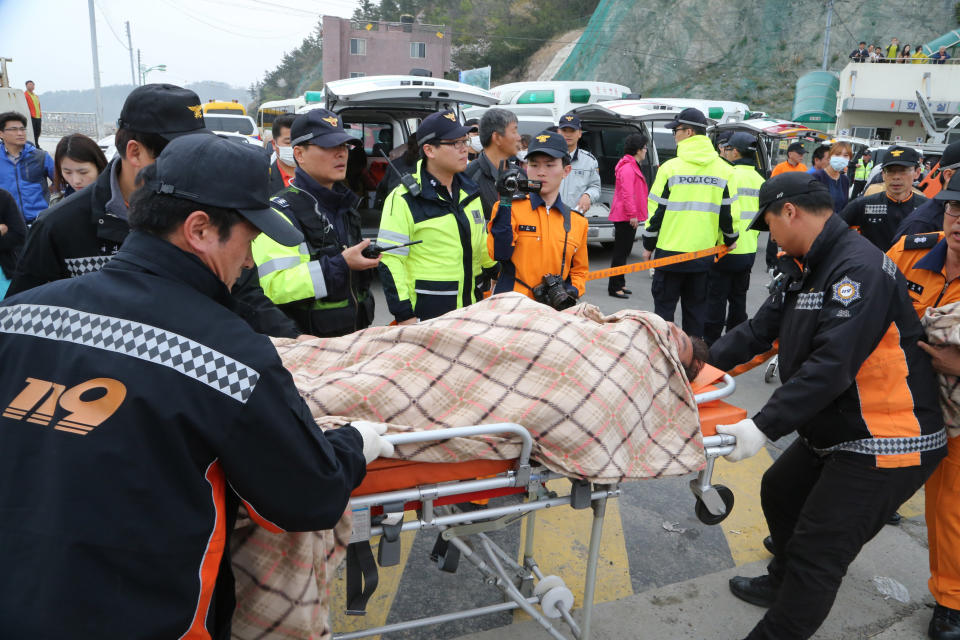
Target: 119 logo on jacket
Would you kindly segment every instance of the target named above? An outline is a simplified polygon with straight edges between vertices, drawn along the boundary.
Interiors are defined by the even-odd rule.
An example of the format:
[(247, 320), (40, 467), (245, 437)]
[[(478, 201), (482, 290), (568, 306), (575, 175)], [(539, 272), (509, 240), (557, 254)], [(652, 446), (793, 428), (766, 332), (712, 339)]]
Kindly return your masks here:
[(118, 380), (107, 378), (96, 378), (78, 384), (68, 389), (63, 385), (48, 381), (27, 377), (26, 386), (3, 410), (2, 417), (48, 426), (52, 423), (58, 407), (68, 413), (55, 422), (54, 429), (84, 436), (115, 413), (126, 397), (126, 386)]

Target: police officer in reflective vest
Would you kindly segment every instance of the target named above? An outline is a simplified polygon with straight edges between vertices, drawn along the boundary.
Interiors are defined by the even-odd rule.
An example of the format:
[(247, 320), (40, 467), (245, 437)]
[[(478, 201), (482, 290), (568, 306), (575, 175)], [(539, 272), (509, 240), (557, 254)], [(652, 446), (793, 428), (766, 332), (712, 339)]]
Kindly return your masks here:
[(394, 189), (386, 199), (377, 241), (380, 246), (389, 247), (421, 240), (422, 243), (383, 252), (380, 274), (389, 309), (398, 324), (409, 324), (439, 316), (447, 312), (476, 302), (497, 270), (497, 265), (487, 251), (487, 232), (478, 185), (463, 174), (467, 166), (468, 134), (472, 128), (460, 124), (454, 111), (446, 110), (431, 115), (423, 120), (416, 132), (421, 158), (413, 175)]
[(735, 132), (721, 148), (721, 155), (733, 165), (734, 173), (730, 180), (731, 190), (735, 197), (731, 210), (735, 229), (739, 234), (736, 248), (713, 265), (708, 276), (707, 319), (705, 325), (705, 340), (710, 345), (719, 338), (725, 327), (728, 332), (747, 318), (746, 307), (746, 297), (750, 281), (750, 275), (756, 255), (759, 231), (747, 229), (757, 212), (759, 189), (764, 180), (755, 169), (756, 138), (746, 132)]
[(338, 115), (323, 109), (315, 109), (297, 117), (291, 127), (291, 138), (297, 169), (289, 186), (271, 199), (272, 206), (304, 234), (305, 242), (298, 247), (287, 247), (262, 234), (253, 242), (253, 253), (263, 290), (305, 333), (323, 337), (344, 335), (369, 326), (374, 319), (374, 301), (369, 287), (380, 258), (365, 258), (361, 252), (370, 242), (362, 238), (360, 217), (356, 207), (358, 199), (341, 181), (345, 178), (349, 145), (356, 145), (360, 142), (344, 130)]
[[(728, 183), (733, 175), (733, 168), (718, 155), (711, 142), (705, 135), (707, 123), (705, 116), (696, 108), (688, 108), (681, 111), (666, 127), (672, 129), (677, 143), (677, 157), (661, 165), (649, 195), (649, 211), (653, 211), (643, 232), (644, 258), (648, 259), (655, 248), (654, 258), (658, 258), (706, 249), (714, 246), (720, 233), (724, 244), (733, 245), (737, 239), (731, 215), (732, 192)], [(703, 337), (706, 313), (707, 275), (714, 257), (707, 257), (657, 268), (653, 277), (652, 290), (656, 314), (672, 323), (678, 300), (682, 305), (682, 329), (689, 335)]]
[(874, 166), (872, 159), (872, 155), (870, 151), (866, 149), (856, 164), (853, 187), (851, 198), (857, 198), (862, 192), (865, 187), (867, 181)]
[(736, 447), (727, 457), (734, 463), (758, 453), (768, 441), (796, 431), (799, 437), (765, 471), (760, 486), (761, 505), (771, 532), (774, 556), (764, 576), (731, 578), (730, 589), (740, 599), (769, 609), (747, 640), (804, 640), (814, 634), (830, 611), (846, 570), (864, 545), (877, 534), (899, 506), (920, 488), (946, 454), (946, 439), (934, 372), (929, 359), (917, 344), (924, 334), (908, 295), (904, 277), (890, 259), (833, 213), (833, 202), (828, 188), (806, 173), (791, 172), (767, 180), (759, 191), (759, 212), (751, 227), (769, 231), (786, 253), (798, 261), (753, 317), (719, 339), (710, 349), (710, 363), (726, 371), (770, 350), (773, 342), (779, 339), (779, 368), (782, 384), (755, 416), (731, 425), (717, 425), (717, 432), (736, 435)]

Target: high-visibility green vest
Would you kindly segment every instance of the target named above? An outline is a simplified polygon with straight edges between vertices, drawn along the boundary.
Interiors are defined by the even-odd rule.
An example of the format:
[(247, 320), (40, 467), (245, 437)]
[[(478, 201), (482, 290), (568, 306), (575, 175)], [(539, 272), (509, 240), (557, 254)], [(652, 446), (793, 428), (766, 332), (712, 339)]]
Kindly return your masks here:
[[(677, 157), (668, 161), (661, 166), (649, 194), (648, 209), (652, 212), (664, 204), (666, 208), (661, 219), (653, 213), (647, 221), (643, 235), (647, 237), (657, 236), (656, 246), (658, 250), (683, 253), (705, 249), (715, 246), (719, 227), (719, 215), (722, 206), (731, 204), (735, 196), (728, 191), (728, 182), (733, 174), (732, 166), (719, 157), (709, 139), (703, 135), (695, 135), (678, 143)], [(653, 222), (659, 222), (659, 229), (652, 226)]]
[(734, 174), (730, 181), (731, 185), (731, 193), (736, 198), (731, 205), (731, 210), (734, 226), (734, 230), (739, 232), (736, 247), (729, 253), (734, 254), (756, 254), (759, 232), (754, 230), (747, 230), (748, 226), (757, 214), (759, 207), (759, 190), (764, 181), (763, 177), (759, 175), (752, 165), (738, 164), (733, 166)]
[(861, 161), (857, 163), (855, 173), (855, 180), (860, 181), (866, 181), (874, 165), (872, 161), (864, 165)]

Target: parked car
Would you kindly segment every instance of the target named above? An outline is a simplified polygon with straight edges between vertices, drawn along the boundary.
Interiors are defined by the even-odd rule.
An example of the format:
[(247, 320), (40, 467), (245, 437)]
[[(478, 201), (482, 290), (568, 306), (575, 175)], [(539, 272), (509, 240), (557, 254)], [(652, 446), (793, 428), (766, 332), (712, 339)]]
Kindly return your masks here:
[(204, 120), (207, 128), (217, 133), (239, 134), (248, 137), (256, 144), (261, 144), (261, 139), (255, 122), (252, 117), (244, 115), (240, 115), (216, 113), (208, 113), (204, 115)]
[(753, 118), (738, 122), (715, 125), (708, 130), (708, 134), (715, 143), (719, 134), (726, 131), (743, 131), (755, 136), (760, 140), (758, 159), (758, 165), (761, 175), (768, 178), (773, 167), (786, 159), (787, 149), (793, 142), (799, 142), (804, 145), (805, 151), (809, 154), (820, 145), (829, 142), (830, 135), (798, 123), (774, 118), (762, 117), (764, 118)]

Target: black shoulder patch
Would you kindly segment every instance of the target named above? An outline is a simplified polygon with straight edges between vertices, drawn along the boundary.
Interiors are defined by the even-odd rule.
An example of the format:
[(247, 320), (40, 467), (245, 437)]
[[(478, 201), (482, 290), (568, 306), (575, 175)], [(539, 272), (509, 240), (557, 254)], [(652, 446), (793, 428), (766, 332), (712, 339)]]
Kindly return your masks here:
[(931, 232), (933, 233), (916, 234), (907, 236), (904, 242), (904, 249), (906, 250), (929, 249), (936, 245), (939, 240), (939, 232)]

